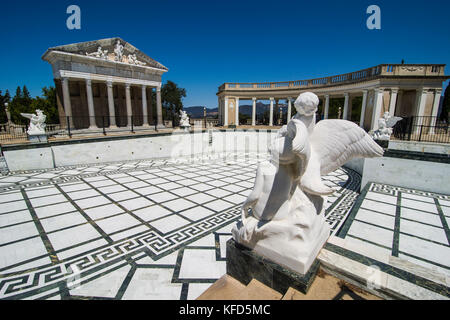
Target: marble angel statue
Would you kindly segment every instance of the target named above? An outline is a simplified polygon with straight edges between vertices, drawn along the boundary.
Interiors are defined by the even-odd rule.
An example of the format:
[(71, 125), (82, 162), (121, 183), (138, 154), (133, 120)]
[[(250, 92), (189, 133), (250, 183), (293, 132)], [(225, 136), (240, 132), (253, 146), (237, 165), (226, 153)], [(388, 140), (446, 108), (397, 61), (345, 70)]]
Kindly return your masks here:
[(30, 119), (30, 124), (27, 133), (30, 135), (36, 135), (45, 134), (45, 128), (46, 126), (45, 122), (46, 120), (46, 116), (40, 109), (36, 109), (36, 114), (21, 113), (22, 116), (26, 118)]
[(372, 135), (373, 139), (378, 140), (389, 140), (393, 132), (393, 128), (398, 121), (402, 120), (402, 118), (401, 117), (389, 116), (389, 112), (385, 112), (383, 116), (378, 121), (378, 129), (373, 132)]
[(257, 170), (254, 189), (242, 206), (242, 220), (232, 229), (233, 237), (235, 241), (276, 262), (301, 274), (306, 274), (321, 248), (329, 237), (330, 230), (323, 214), (327, 196), (335, 191), (323, 183), (321, 176), (331, 173), (353, 158), (360, 157), (375, 157), (383, 155), (383, 149), (362, 129), (352, 122), (344, 120), (323, 120), (316, 124), (315, 115), (319, 101), (315, 94), (307, 92), (300, 95), (295, 103), (297, 113), (286, 126), (280, 129), (269, 150), (271, 157), (269, 161), (261, 162)]

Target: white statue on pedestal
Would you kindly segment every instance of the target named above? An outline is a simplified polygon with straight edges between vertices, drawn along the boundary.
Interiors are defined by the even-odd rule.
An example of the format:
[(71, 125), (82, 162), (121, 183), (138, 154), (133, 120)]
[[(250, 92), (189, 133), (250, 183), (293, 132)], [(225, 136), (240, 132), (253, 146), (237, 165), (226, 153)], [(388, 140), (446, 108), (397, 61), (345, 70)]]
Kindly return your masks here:
[(180, 110), (180, 128), (183, 128), (186, 132), (191, 127), (188, 115), (187, 115), (186, 111)]
[(400, 117), (394, 117), (389, 116), (389, 112), (385, 112), (383, 116), (378, 121), (378, 129), (373, 132), (372, 135), (373, 139), (378, 140), (384, 140), (388, 141), (393, 132), (393, 128), (396, 123), (403, 119)]
[(30, 124), (27, 132), (29, 136), (30, 135), (45, 135), (45, 129), (46, 125), (45, 123), (46, 119), (46, 115), (40, 110), (36, 108), (36, 114), (21, 113), (22, 116), (26, 118), (30, 119)]
[(360, 157), (375, 157), (383, 155), (383, 149), (362, 129), (352, 122), (344, 120), (324, 120), (316, 124), (315, 115), (319, 101), (315, 94), (308, 92), (300, 95), (295, 103), (297, 113), (290, 122), (279, 131), (270, 148), (271, 160), (260, 163), (256, 176), (254, 189), (245, 202), (242, 208), (242, 221), (235, 226), (232, 231), (234, 240), (261, 255), (300, 274), (306, 274), (330, 234), (330, 230), (324, 215), (326, 196), (335, 192), (321, 181), (321, 176), (334, 171), (353, 158)]

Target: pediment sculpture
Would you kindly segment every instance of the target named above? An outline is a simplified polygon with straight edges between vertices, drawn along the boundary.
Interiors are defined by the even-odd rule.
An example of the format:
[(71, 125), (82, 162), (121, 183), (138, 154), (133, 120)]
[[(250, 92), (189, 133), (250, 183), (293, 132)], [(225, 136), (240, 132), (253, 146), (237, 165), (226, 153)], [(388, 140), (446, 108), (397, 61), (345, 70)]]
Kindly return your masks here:
[(124, 46), (119, 39), (117, 41), (114, 48), (114, 53), (108, 55), (108, 50), (104, 50), (100, 45), (96, 52), (90, 53), (86, 52), (86, 56), (88, 56), (105, 60), (109, 60), (118, 62), (127, 63), (133, 65), (144, 66), (148, 64), (137, 59), (136, 54), (132, 54), (124, 55)]
[(21, 113), (21, 117), (22, 116), (30, 120), (28, 131), (27, 130), (28, 135), (45, 135), (45, 129), (46, 125), (45, 123), (46, 119), (46, 115), (40, 110), (36, 108), (36, 114)]
[(335, 191), (322, 181), (321, 176), (331, 173), (353, 158), (360, 157), (378, 157), (383, 155), (383, 149), (362, 129), (352, 122), (345, 120), (323, 120), (316, 124), (315, 116), (319, 100), (315, 94), (307, 92), (300, 95), (295, 103), (297, 113), (288, 124), (279, 130), (269, 149), (271, 159), (261, 162), (258, 167), (253, 191), (244, 202), (241, 213), (242, 219), (232, 230), (234, 241), (275, 262), (300, 274), (306, 274), (330, 234), (330, 228), (324, 217), (326, 198)]

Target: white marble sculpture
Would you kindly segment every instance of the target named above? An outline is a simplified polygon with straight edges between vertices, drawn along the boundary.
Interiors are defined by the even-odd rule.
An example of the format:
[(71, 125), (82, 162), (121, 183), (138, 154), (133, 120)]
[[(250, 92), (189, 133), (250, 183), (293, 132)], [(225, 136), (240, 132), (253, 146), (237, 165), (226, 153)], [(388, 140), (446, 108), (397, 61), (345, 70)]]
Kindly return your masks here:
[(99, 46), (97, 51), (92, 53), (86, 53), (87, 56), (103, 59), (105, 60), (108, 59), (108, 50), (103, 50), (101, 46)]
[(186, 111), (180, 110), (180, 128), (184, 129), (184, 131), (188, 131), (190, 128), (191, 127), (188, 115), (187, 115)]
[(115, 57), (115, 61), (122, 62), (123, 62), (123, 58), (124, 46), (121, 44), (120, 40), (118, 40), (114, 49)]
[(45, 131), (46, 123), (45, 125), (46, 117), (46, 116), (41, 110), (37, 109), (35, 114), (21, 113), (22, 116), (26, 118), (30, 119), (30, 124), (27, 132), (29, 136), (30, 135), (45, 135)]
[(128, 56), (128, 63), (131, 64), (142, 66), (144, 66), (147, 64), (143, 62), (142, 62), (137, 59), (136, 54), (131, 54), (129, 55)]
[(383, 116), (378, 121), (378, 129), (373, 132), (372, 135), (373, 139), (378, 140), (383, 140), (388, 141), (393, 132), (393, 128), (398, 121), (402, 120), (402, 118), (400, 117), (389, 116), (389, 112), (385, 112)]
[(315, 94), (308, 92), (300, 95), (295, 103), (297, 113), (287, 125), (280, 129), (269, 150), (271, 155), (270, 161), (261, 162), (257, 170), (254, 188), (242, 207), (242, 220), (232, 230), (234, 240), (261, 255), (300, 274), (306, 274), (330, 234), (330, 229), (325, 219), (324, 213), (327, 195), (331, 195), (335, 191), (322, 183), (321, 176), (334, 171), (353, 158), (358, 157), (375, 157), (383, 155), (383, 151), (366, 132), (355, 124), (345, 120), (323, 120), (316, 124), (315, 115), (319, 101)]

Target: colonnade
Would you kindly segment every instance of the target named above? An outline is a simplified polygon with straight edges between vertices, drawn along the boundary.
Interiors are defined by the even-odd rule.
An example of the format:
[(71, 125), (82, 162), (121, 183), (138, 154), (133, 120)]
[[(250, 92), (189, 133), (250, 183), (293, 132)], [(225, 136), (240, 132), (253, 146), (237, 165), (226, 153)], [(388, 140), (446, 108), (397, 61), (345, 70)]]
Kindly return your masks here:
[[(110, 128), (117, 128), (114, 100), (113, 88), (114, 84), (125, 84), (125, 90), (127, 118), (133, 116), (131, 97), (131, 85), (137, 85), (127, 82), (115, 83), (109, 80), (106, 80), (109, 117)], [(89, 129), (97, 129), (95, 118), (97, 116), (105, 116), (103, 115), (96, 115), (95, 111), (92, 84), (92, 79), (84, 79), (86, 88), (87, 102), (89, 121)], [(69, 117), (70, 125), (73, 128), (73, 122), (71, 101), (69, 85), (70, 77), (61, 77), (62, 86), (63, 104), (66, 117)], [(140, 84), (142, 97), (142, 106), (143, 126), (149, 126), (148, 115), (147, 88), (154, 88), (154, 86), (150, 86), (146, 84)], [(158, 129), (164, 127), (163, 122), (161, 96), (161, 86), (156, 87), (156, 103), (157, 125)], [(79, 81), (79, 79), (73, 79), (74, 80)]]

